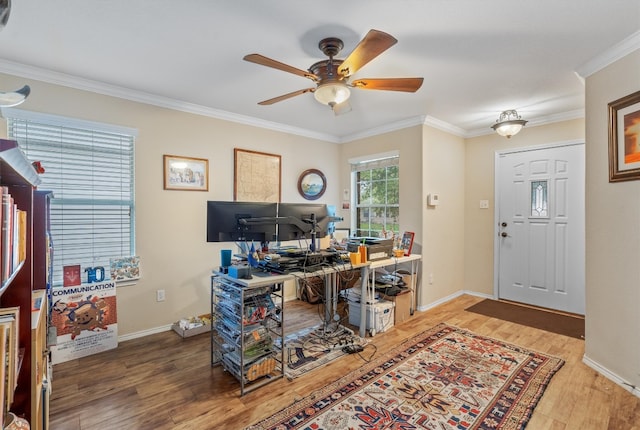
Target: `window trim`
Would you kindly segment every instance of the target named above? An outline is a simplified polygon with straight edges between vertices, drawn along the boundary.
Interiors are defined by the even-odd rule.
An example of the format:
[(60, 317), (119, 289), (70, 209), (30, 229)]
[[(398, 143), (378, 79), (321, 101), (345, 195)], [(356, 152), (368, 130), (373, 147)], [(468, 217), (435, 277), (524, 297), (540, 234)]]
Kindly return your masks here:
[[(74, 129), (113, 135), (117, 139), (119, 135), (131, 141), (131, 152), (130, 156), (131, 162), (130, 178), (132, 183), (130, 204), (123, 206), (128, 206), (129, 216), (131, 221), (129, 225), (129, 234), (128, 247), (135, 255), (136, 251), (136, 230), (135, 226), (136, 212), (136, 201), (135, 182), (136, 178), (135, 161), (135, 141), (138, 135), (138, 130), (134, 128), (92, 121), (84, 120), (62, 116), (35, 112), (12, 108), (0, 108), (0, 112), (3, 117), (7, 119), (7, 126), (9, 126), (9, 120), (38, 123), (44, 127)], [(114, 205), (123, 205), (123, 200), (104, 199), (96, 201), (88, 199), (78, 198), (68, 198), (63, 200), (65, 205), (85, 204), (89, 202), (93, 205), (107, 206)], [(63, 286), (56, 283), (52, 286)], [(137, 279), (127, 283), (135, 283)]]

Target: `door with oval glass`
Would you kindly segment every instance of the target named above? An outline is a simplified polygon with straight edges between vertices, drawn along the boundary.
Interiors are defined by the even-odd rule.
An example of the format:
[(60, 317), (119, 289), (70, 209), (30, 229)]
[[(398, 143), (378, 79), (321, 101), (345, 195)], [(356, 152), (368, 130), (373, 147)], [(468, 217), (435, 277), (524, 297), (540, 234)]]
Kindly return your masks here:
[(497, 293), (500, 298), (584, 315), (585, 303), (584, 179), (584, 143), (502, 153), (497, 154), (496, 178), (497, 184), (497, 212), (496, 247), (498, 251), (497, 262)]

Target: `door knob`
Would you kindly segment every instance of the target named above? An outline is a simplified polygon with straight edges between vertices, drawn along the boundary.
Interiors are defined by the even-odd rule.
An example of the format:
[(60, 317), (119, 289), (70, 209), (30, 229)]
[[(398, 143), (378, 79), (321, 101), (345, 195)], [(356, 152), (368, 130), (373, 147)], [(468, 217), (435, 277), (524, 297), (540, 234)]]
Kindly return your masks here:
[(502, 232), (501, 235), (501, 237), (505, 238), (509, 236), (507, 233), (508, 232)]
[(506, 222), (502, 222), (501, 225), (503, 227), (507, 227), (507, 223)]

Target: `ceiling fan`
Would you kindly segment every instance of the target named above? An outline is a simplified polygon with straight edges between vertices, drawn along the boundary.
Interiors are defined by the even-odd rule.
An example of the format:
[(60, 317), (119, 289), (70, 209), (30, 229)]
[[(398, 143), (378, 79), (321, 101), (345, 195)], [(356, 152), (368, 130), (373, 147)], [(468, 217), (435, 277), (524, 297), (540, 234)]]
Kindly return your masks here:
[(372, 29), (367, 34), (344, 60), (333, 58), (340, 52), (344, 45), (341, 39), (333, 37), (322, 39), (317, 47), (329, 58), (315, 63), (305, 71), (258, 54), (245, 55), (244, 60), (287, 72), (310, 79), (317, 85), (259, 102), (258, 105), (270, 105), (293, 97), (302, 94), (311, 92), (320, 103), (330, 106), (335, 113), (340, 113), (350, 110), (348, 99), (350, 95), (350, 88), (411, 92), (416, 92), (421, 86), (424, 78), (391, 78), (359, 79), (349, 82), (349, 78), (366, 64), (398, 42), (394, 37), (384, 32)]

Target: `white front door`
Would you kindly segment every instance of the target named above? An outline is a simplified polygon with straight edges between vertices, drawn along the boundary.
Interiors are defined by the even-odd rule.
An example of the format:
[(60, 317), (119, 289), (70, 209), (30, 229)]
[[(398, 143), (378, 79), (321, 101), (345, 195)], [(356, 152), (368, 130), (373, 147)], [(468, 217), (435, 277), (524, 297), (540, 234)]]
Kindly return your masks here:
[(497, 286), (499, 298), (580, 314), (584, 314), (585, 304), (585, 281), (584, 166), (584, 144), (569, 145), (497, 154), (497, 227), (498, 273)]

